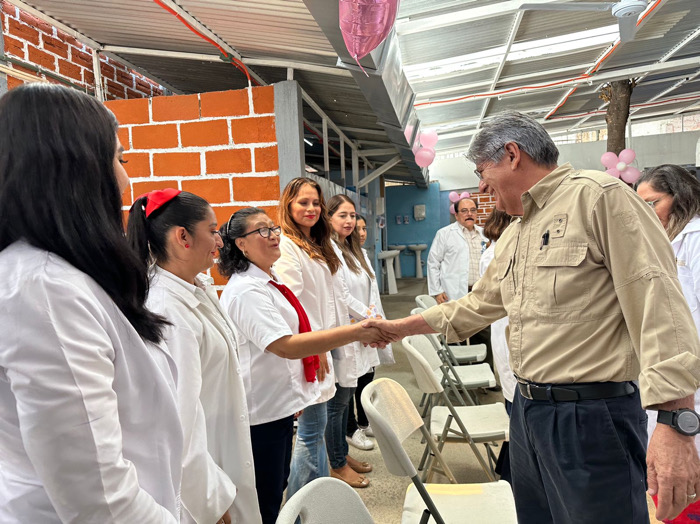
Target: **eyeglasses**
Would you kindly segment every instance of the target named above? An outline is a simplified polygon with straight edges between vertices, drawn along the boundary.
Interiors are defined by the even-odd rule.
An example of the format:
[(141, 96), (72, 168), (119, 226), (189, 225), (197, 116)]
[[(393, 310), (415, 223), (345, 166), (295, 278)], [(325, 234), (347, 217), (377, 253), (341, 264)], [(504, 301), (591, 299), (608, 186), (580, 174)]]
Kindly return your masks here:
[(477, 208), (464, 208), (466, 209), (461, 209), (457, 211), (461, 214), (476, 214), (477, 212)]
[(646, 204), (653, 209), (655, 209), (656, 204), (660, 201), (660, 198), (657, 199), (652, 201), (645, 201)]
[(257, 232), (261, 237), (266, 239), (270, 237), (273, 232), (276, 236), (280, 236), (281, 232), (281, 226), (275, 226), (273, 227), (262, 227), (249, 232), (242, 235), (237, 238), (242, 238)]
[[(481, 164), (486, 163), (492, 160), (494, 156), (498, 153), (503, 146), (499, 146), (496, 150), (491, 153)], [(478, 168), (473, 171), (479, 180), (483, 179), (482, 173)]]

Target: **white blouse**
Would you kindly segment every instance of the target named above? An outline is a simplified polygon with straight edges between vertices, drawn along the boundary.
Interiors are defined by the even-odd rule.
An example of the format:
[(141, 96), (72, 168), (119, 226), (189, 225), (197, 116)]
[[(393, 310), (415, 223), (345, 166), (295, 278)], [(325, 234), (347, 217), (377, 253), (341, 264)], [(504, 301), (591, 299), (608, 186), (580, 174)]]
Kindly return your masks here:
[[(359, 342), (354, 342), (332, 351), (337, 381), (342, 387), (356, 387), (358, 378), (366, 374), (375, 366), (379, 364), (377, 349), (366, 346)], [(349, 324), (351, 320), (360, 321), (367, 317), (370, 305), (376, 305), (371, 303), (371, 277), (360, 267), (360, 273), (354, 273), (347, 264), (338, 244), (334, 241), (333, 246), (342, 263), (340, 273), (346, 285), (347, 293), (345, 300), (348, 305), (349, 316), (344, 323)]]
[(251, 425), (263, 424), (290, 416), (316, 401), (320, 395), (318, 382), (306, 382), (302, 359), (285, 359), (266, 350), (268, 346), (282, 337), (299, 333), (299, 322), (297, 312), (281, 292), (270, 283), (271, 277), (252, 263), (247, 271), (232, 275), (221, 296), (221, 303), (236, 326), (239, 337), (239, 357), (242, 368)]
[[(370, 300), (370, 304), (374, 304), (378, 312), (383, 318), (387, 318), (382, 305), (377, 281), (376, 277), (371, 280)], [(392, 346), (391, 344), (389, 344), (383, 349), (378, 349), (378, 358), (380, 362), (380, 365), (389, 365), (395, 363)], [(373, 266), (369, 258), (367, 251), (363, 248), (361, 249), (368, 267), (372, 268)]]
[[(241, 367), (238, 361), (235, 329), (220, 305), (216, 293), (208, 284), (204, 274), (197, 277), (195, 286), (156, 266), (147, 302), (151, 310), (166, 317), (171, 324), (166, 330), (165, 337), (169, 350), (177, 362), (181, 379), (178, 385), (178, 395), (183, 426), (189, 445), (184, 455), (183, 490), (183, 502), (192, 517), (202, 522), (202, 514), (212, 523), (220, 518), (233, 500), (230, 509), (233, 523), (261, 523), (257, 497), (248, 414)], [(203, 455), (206, 446), (212, 461), (223, 470), (223, 474)]]
[(0, 443), (0, 523), (177, 523), (179, 518), (182, 439), (175, 392), (176, 366), (164, 347), (145, 343), (104, 290), (91, 278), (56, 255), (18, 241), (0, 252)]
[[(339, 274), (340, 270), (333, 276), (325, 263), (317, 259), (312, 259), (298, 246), (290, 239), (282, 235), (280, 239), (281, 256), (273, 266), (276, 273), (284, 284), (295, 294), (306, 311), (312, 330), (316, 331), (333, 328), (342, 325), (348, 316), (347, 304), (340, 298), (344, 296), (342, 279)], [(331, 371), (319, 385), (320, 393), (317, 403), (326, 402), (335, 396), (335, 377), (332, 357), (328, 357), (328, 363)]]

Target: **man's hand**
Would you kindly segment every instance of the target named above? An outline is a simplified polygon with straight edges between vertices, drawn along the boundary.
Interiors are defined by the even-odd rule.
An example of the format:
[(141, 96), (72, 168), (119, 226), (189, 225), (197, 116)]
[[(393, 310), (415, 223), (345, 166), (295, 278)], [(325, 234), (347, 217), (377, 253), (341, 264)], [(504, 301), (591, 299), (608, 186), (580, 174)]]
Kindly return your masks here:
[(388, 344), (392, 342), (382, 331), (377, 328), (366, 328), (363, 326), (358, 326), (357, 335), (358, 341), (362, 342), (365, 346), (369, 345), (383, 349)]
[(441, 304), (445, 302), (449, 301), (449, 299), (446, 294), (447, 293), (443, 292), (435, 296), (435, 298), (438, 304)]
[[(382, 339), (388, 342), (397, 342), (410, 333), (404, 333), (400, 326), (401, 320), (393, 320), (393, 321), (377, 319), (368, 319), (362, 322), (362, 326), (366, 329), (377, 330), (381, 335)], [(372, 347), (376, 347), (373, 343)]]
[[(695, 445), (694, 438), (682, 435), (668, 425), (658, 424), (652, 436), (647, 453), (648, 483), (650, 495), (658, 494), (658, 506), (656, 512), (656, 519), (661, 520), (675, 518), (691, 503), (700, 498), (700, 461)], [(698, 495), (694, 498), (687, 498), (691, 495)]]

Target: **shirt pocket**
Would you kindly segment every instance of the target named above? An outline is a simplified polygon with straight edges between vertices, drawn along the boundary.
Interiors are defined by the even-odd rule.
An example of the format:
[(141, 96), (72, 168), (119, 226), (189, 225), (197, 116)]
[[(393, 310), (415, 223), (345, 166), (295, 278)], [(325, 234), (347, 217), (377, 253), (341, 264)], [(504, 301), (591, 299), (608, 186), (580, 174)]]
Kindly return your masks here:
[(535, 308), (541, 313), (556, 313), (578, 311), (582, 310), (590, 304), (590, 291), (588, 283), (580, 267), (585, 260), (588, 250), (588, 243), (571, 243), (563, 245), (548, 246), (542, 257), (537, 259), (534, 284), (535, 300)]
[(496, 261), (497, 267), (497, 275), (503, 303), (507, 310), (512, 301), (514, 294), (514, 281), (513, 258), (508, 258), (504, 257), (502, 260), (500, 259)]

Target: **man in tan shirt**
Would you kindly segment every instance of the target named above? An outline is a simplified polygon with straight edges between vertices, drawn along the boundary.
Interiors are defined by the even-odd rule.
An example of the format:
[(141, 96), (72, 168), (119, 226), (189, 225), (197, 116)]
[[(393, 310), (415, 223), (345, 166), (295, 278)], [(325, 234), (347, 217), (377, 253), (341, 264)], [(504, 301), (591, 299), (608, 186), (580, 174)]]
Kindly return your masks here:
[(517, 217), (498, 242), (494, 260), (469, 295), (398, 321), (368, 321), (396, 339), (412, 334), (442, 332), (452, 341), (461, 340), (506, 315), (510, 321), (508, 336), (511, 366), (519, 381), (511, 421), (510, 457), (519, 523), (648, 522), (645, 491), (647, 477), (650, 494), (659, 494), (657, 519), (674, 517), (700, 493), (700, 463), (692, 436), (685, 436), (669, 425), (660, 424), (653, 434), (646, 457), (646, 416), (642, 407), (670, 411), (693, 407), (693, 396), (700, 383), (700, 345), (690, 312), (679, 286), (672, 249), (652, 210), (626, 185), (602, 172), (576, 170), (571, 165), (557, 166), (558, 151), (543, 127), (527, 116), (512, 112), (496, 116), (473, 140), (469, 153), (481, 180), (480, 189), (494, 195), (497, 208)]

